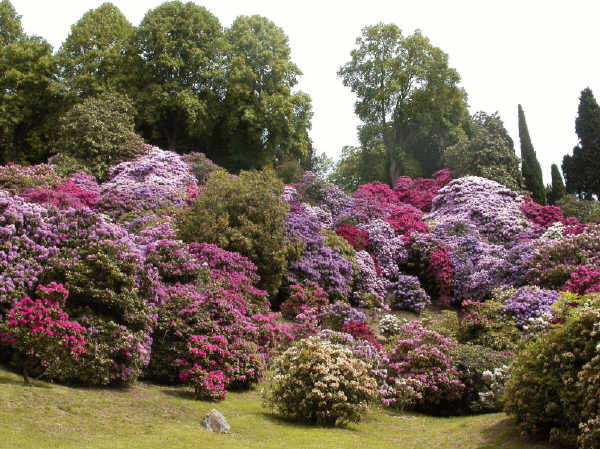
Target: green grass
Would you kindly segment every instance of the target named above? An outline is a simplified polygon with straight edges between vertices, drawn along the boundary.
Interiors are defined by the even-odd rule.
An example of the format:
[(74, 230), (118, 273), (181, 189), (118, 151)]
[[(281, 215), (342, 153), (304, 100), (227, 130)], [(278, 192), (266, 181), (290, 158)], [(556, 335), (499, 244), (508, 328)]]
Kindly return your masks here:
[[(344, 428), (320, 428), (289, 423), (271, 415), (262, 408), (259, 392), (230, 393), (224, 402), (214, 404), (194, 400), (190, 391), (183, 388), (164, 387), (139, 383), (127, 389), (100, 389), (74, 388), (34, 381), (33, 386), (25, 386), (18, 375), (0, 369), (0, 449), (43, 449), (91, 448), (122, 449), (160, 448), (179, 449), (187, 448), (210, 449), (229, 448), (344, 449), (357, 448), (432, 449), (436, 448), (485, 449), (499, 448), (524, 449), (549, 449), (548, 445), (522, 439), (512, 422), (503, 414), (493, 414), (470, 417), (448, 418), (436, 418), (414, 414), (393, 413), (379, 408), (373, 409), (362, 423)], [(211, 408), (217, 408), (225, 415), (232, 427), (232, 435), (221, 435), (204, 432), (200, 426), (200, 420)]]

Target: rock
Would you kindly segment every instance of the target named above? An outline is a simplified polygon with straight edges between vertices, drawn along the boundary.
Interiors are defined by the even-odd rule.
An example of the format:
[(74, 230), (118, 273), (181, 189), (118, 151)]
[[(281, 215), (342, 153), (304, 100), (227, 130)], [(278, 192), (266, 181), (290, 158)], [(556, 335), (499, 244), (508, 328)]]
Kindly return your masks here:
[(230, 433), (231, 429), (230, 426), (224, 416), (220, 412), (215, 409), (213, 409), (202, 419), (201, 424), (207, 431), (213, 432), (226, 433)]

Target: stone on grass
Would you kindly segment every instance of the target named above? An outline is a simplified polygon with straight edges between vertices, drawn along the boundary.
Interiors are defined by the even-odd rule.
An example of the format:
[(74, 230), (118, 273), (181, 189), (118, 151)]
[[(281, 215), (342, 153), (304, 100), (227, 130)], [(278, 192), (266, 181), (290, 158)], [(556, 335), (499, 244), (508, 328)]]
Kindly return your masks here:
[(215, 409), (213, 409), (202, 419), (201, 424), (206, 430), (211, 432), (226, 433), (230, 433), (231, 429), (230, 426), (225, 418), (220, 412)]

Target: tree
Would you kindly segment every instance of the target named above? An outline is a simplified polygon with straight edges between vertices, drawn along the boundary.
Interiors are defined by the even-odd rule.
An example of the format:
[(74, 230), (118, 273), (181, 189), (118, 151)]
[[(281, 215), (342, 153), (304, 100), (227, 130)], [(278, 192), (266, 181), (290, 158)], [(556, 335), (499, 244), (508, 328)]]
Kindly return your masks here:
[[(220, 98), (224, 95), (223, 88), (223, 55), (224, 45), (222, 28), (217, 18), (206, 9), (191, 2), (172, 1), (164, 3), (147, 13), (135, 33), (130, 53), (136, 80), (129, 93), (134, 100), (138, 112), (137, 121), (144, 137), (152, 142), (172, 150), (184, 150), (186, 142), (193, 136), (200, 142), (202, 136), (211, 135), (218, 116)], [(206, 152), (203, 147), (196, 150)]]
[(21, 22), (21, 16), (17, 15), (16, 11), (9, 0), (2, 0), (0, 3), (0, 46), (3, 47), (16, 41), (24, 37)]
[[(143, 142), (134, 133), (134, 116), (135, 112), (132, 101), (128, 97), (114, 92), (107, 91), (93, 97), (86, 98), (82, 103), (76, 105), (61, 119), (60, 136), (56, 146), (62, 157), (73, 160), (87, 171), (101, 180), (105, 179), (109, 167), (129, 158), (134, 157), (144, 150)], [(138, 145), (130, 143), (125, 149), (124, 145), (130, 140), (138, 141)]]
[(471, 175), (484, 177), (500, 183), (511, 189), (519, 191), (522, 187), (522, 179), (519, 167), (519, 160), (515, 153), (513, 142), (497, 113), (490, 115), (483, 112), (478, 112), (472, 117), (469, 129), (468, 136), (462, 137), (457, 144), (447, 149), (444, 158), (447, 166), (456, 177)]
[(86, 12), (80, 20), (71, 27), (71, 32), (57, 53), (61, 70), (61, 74), (71, 93), (79, 97), (93, 96), (105, 90), (124, 90), (125, 78), (125, 56), (129, 41), (134, 32), (134, 28), (117, 7), (109, 3), (104, 3), (100, 7)]
[(542, 205), (546, 204), (546, 197), (543, 179), (542, 171), (530, 138), (524, 112), (522, 107), (519, 103), (518, 108), (518, 114), (519, 136), (520, 141), (522, 166), (521, 170), (525, 187), (532, 195), (533, 200)]
[(373, 148), (365, 148), (350, 146), (343, 146), (340, 159), (336, 163), (332, 171), (328, 177), (328, 181), (332, 182), (348, 192), (352, 192), (356, 190), (359, 185), (388, 178), (387, 176), (386, 154), (382, 144)]
[(597, 103), (590, 88), (586, 88), (581, 93), (575, 127), (580, 143), (574, 148), (572, 156), (566, 154), (563, 160), (562, 168), (566, 181), (566, 188), (568, 193), (574, 193), (583, 199), (591, 199), (593, 195), (600, 196), (600, 108)]
[[(54, 138), (57, 117), (62, 106), (61, 86), (56, 79), (57, 68), (50, 44), (40, 37), (22, 36), (0, 47), (0, 144), (3, 150), (4, 161), (12, 160), (21, 163), (37, 163), (45, 160), (48, 156), (50, 143)], [(3, 2), (0, 7), (6, 7)]]
[(466, 92), (457, 86), (461, 78), (456, 71), (448, 66), (448, 56), (438, 48), (433, 46), (418, 30), (412, 35), (405, 37), (395, 24), (379, 24), (363, 28), (361, 36), (356, 41), (357, 46), (351, 53), (351, 60), (339, 69), (338, 75), (342, 77), (344, 85), (350, 88), (359, 98), (355, 104), (355, 111), (364, 124), (358, 127), (363, 148), (373, 148), (382, 143), (389, 163), (389, 180), (392, 184), (401, 174), (422, 175), (427, 176), (440, 168), (444, 149), (455, 142), (467, 117)]
[(552, 164), (551, 169), (551, 176), (552, 180), (551, 193), (548, 201), (552, 204), (555, 204), (566, 196), (566, 191), (564, 183), (558, 167), (556, 164)]
[(225, 98), (222, 109), (223, 114), (214, 148), (209, 154), (216, 162), (234, 171), (244, 169), (265, 167), (294, 159), (299, 162), (308, 156), (310, 143), (308, 132), (312, 115), (310, 97), (303, 92), (291, 93), (297, 82), (297, 78), (301, 73), (297, 66), (291, 61), (288, 40), (283, 30), (267, 19), (259, 16), (239, 16), (225, 33), (227, 44)]

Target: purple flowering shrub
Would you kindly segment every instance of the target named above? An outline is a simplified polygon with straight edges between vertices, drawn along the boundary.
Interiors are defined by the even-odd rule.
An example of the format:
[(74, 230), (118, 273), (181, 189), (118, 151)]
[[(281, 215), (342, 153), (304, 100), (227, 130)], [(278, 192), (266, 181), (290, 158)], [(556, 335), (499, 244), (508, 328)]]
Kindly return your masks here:
[(397, 310), (404, 310), (416, 312), (421, 312), (424, 308), (432, 302), (428, 294), (422, 289), (418, 277), (407, 275), (400, 275), (397, 280), (391, 283), (390, 287), (390, 291), (393, 296), (391, 307)]
[(5, 191), (0, 190), (0, 317), (15, 302), (21, 300), (24, 296), (33, 294), (39, 275), (43, 269), (47, 260), (57, 254), (61, 237), (55, 225), (50, 222), (47, 210), (38, 205), (29, 203), (18, 197), (12, 196)]

